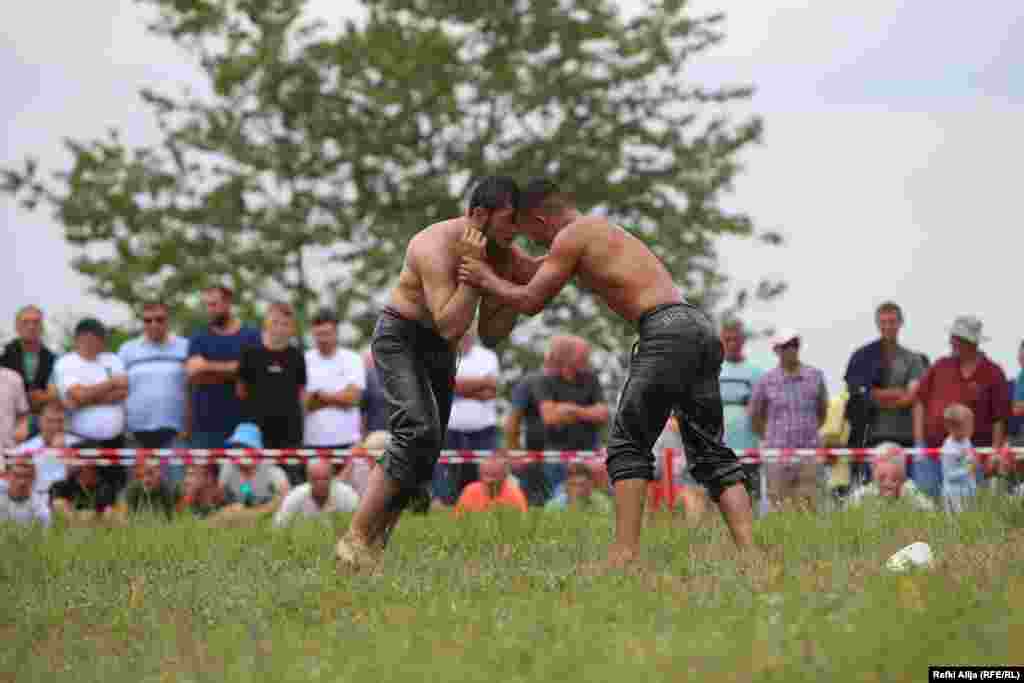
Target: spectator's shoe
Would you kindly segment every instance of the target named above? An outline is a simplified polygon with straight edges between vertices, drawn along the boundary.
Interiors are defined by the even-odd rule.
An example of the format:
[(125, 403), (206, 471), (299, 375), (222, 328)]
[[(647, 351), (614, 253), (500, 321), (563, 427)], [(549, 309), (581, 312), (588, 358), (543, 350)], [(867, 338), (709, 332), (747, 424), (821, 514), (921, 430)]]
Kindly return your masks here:
[(379, 563), (382, 549), (376, 549), (348, 533), (346, 533), (339, 541), (336, 547), (336, 555), (340, 568), (354, 573), (362, 571), (371, 571), (376, 568)]

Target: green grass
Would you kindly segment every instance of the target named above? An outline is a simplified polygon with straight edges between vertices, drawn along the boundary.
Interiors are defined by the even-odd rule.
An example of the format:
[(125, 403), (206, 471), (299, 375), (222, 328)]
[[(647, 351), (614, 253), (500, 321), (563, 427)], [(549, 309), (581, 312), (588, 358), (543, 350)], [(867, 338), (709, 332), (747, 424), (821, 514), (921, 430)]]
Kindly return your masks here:
[[(403, 519), (379, 574), (352, 576), (337, 574), (333, 560), (333, 541), (348, 519), (302, 524), (282, 533), (267, 528), (213, 529), (188, 519), (168, 525), (152, 521), (115, 529), (58, 528), (46, 531), (0, 526), (0, 681), (142, 682), (147, 681), (501, 681), (645, 681), (718, 680), (925, 681), (929, 664), (1024, 664), (1024, 508), (999, 498), (957, 518), (896, 510), (843, 512), (821, 517), (782, 512), (757, 522), (756, 534), (767, 553), (753, 564), (735, 560), (723, 525), (716, 519), (694, 530), (677, 521), (662, 521), (645, 529), (645, 570), (596, 576), (585, 569), (602, 556), (610, 535), (610, 519), (551, 513), (472, 515), (456, 520), (444, 512)], [(934, 569), (897, 576), (881, 568), (890, 553), (915, 540), (928, 540), (939, 559)]]

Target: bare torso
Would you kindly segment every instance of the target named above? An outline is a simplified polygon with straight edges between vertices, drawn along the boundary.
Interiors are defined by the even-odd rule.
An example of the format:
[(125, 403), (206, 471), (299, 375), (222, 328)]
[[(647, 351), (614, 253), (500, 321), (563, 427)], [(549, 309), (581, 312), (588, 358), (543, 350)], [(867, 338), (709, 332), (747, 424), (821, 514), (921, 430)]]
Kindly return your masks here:
[(584, 217), (564, 229), (578, 231), (574, 238), (580, 239), (584, 245), (576, 270), (576, 276), (580, 286), (591, 291), (602, 299), (610, 309), (631, 322), (636, 322), (645, 312), (659, 305), (683, 302), (682, 295), (664, 265), (644, 243), (620, 227), (596, 217)]
[[(467, 225), (467, 219), (460, 217), (433, 224), (415, 235), (408, 245), (404, 262), (398, 281), (392, 290), (387, 305), (407, 319), (418, 321), (432, 327), (437, 327), (427, 301), (426, 284), (422, 275), (425, 263), (449, 275), (445, 286), (454, 292), (458, 285), (458, 267), (460, 260), (456, 247)], [(521, 284), (528, 282), (537, 266), (526, 264), (530, 259), (521, 251), (514, 247), (508, 253), (511, 258), (502, 263), (494, 263), (492, 256), (488, 259), (499, 274)]]
[(465, 219), (456, 218), (431, 225), (418, 233), (410, 240), (401, 272), (397, 283), (392, 290), (387, 305), (408, 319), (421, 322), (431, 327), (437, 327), (427, 302), (424, 281), (421, 275), (423, 260), (428, 258), (445, 272), (451, 273), (450, 285), (453, 290), (457, 285), (457, 269), (459, 261), (454, 246), (465, 227)]

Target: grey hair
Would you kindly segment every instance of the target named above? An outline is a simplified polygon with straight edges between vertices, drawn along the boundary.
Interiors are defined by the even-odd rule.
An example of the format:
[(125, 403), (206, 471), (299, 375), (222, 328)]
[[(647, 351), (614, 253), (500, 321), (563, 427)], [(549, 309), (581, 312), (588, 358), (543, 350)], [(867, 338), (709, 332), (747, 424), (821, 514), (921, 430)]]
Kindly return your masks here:
[(899, 469), (906, 475), (906, 462), (903, 447), (896, 443), (891, 442), (884, 442), (876, 446), (877, 456), (876, 454), (875, 464), (888, 463), (899, 467)]

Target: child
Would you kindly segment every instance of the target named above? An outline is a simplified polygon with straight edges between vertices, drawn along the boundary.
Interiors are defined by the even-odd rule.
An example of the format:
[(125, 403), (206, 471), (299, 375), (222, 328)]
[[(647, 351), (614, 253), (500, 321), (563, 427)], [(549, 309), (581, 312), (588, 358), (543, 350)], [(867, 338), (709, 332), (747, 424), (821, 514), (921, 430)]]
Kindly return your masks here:
[(971, 441), (974, 429), (974, 416), (969, 408), (961, 404), (952, 404), (946, 408), (943, 415), (947, 436), (941, 448), (942, 476), (942, 494), (947, 506), (951, 511), (958, 512), (962, 510), (972, 497), (976, 495), (975, 465), (971, 452), (974, 448)]

